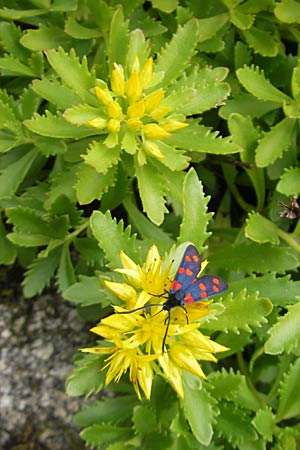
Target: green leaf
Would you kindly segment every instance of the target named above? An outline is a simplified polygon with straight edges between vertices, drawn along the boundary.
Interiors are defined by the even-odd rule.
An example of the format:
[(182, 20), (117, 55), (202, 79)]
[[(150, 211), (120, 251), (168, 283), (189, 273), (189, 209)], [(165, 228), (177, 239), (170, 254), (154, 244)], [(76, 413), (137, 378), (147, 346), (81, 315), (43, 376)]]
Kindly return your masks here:
[(270, 336), (265, 344), (265, 352), (269, 354), (276, 355), (285, 352), (290, 353), (298, 345), (300, 337), (299, 332), (300, 310), (300, 303), (295, 303), (297, 304), (287, 306), (288, 312), (284, 316), (280, 316), (275, 324), (270, 329), (268, 333)]
[(26, 62), (30, 56), (30, 52), (21, 45), (19, 41), (22, 35), (21, 29), (13, 23), (6, 22), (2, 21), (0, 24), (0, 32), (2, 44), (3, 49), (8, 53), (15, 57), (21, 61)]
[(124, 422), (131, 418), (133, 413), (133, 407), (137, 404), (137, 400), (136, 396), (125, 395), (126, 396), (114, 398), (104, 398), (95, 402), (90, 405), (85, 405), (82, 411), (76, 414), (73, 419), (75, 425), (83, 427), (89, 426), (95, 424), (103, 423), (116, 424), (120, 422)]
[(299, 23), (300, 21), (300, 6), (298, 2), (293, 0), (283, 0), (279, 3), (276, 3), (275, 6), (274, 13), (277, 18), (281, 21), (287, 23)]
[[(56, 174), (51, 177), (51, 182), (46, 196), (47, 198), (44, 203), (44, 207), (49, 210), (55, 202), (62, 196), (66, 197), (74, 204), (76, 199), (75, 194), (74, 185), (76, 181), (76, 177), (77, 165), (67, 166), (60, 171), (57, 171)], [(63, 211), (61, 211), (61, 214), (65, 214), (67, 211), (67, 204), (65, 199), (65, 203)]]
[(168, 14), (175, 10), (178, 4), (178, 0), (152, 0), (152, 6)]
[(43, 219), (36, 211), (27, 207), (18, 207), (7, 208), (7, 216), (9, 219), (9, 223), (13, 223), (15, 230), (23, 231), (24, 233), (37, 234), (51, 235), (51, 229), (47, 223)]
[(295, 269), (300, 265), (297, 258), (290, 248), (281, 246), (274, 246), (270, 244), (257, 244), (252, 242), (233, 245), (235, 246), (225, 246), (215, 254), (210, 256), (210, 261), (212, 265), (223, 268), (227, 268), (230, 270), (238, 271), (240, 270), (247, 273), (261, 273), (274, 272), (283, 273), (289, 270)]
[[(244, 117), (239, 114), (233, 114), (229, 117), (228, 126), (233, 138), (234, 143), (241, 146), (243, 150), (240, 155), (241, 161), (254, 165), (255, 159), (255, 155), (254, 151), (257, 144), (258, 132), (249, 117)], [(249, 169), (245, 169), (254, 186), (257, 199), (257, 209), (260, 210), (263, 208), (265, 199), (265, 187), (264, 174), (263, 170), (255, 167)]]
[(277, 109), (282, 106), (277, 102), (260, 100), (252, 95), (246, 93), (242, 93), (241, 95), (236, 96), (232, 99), (227, 100), (225, 105), (220, 107), (219, 114), (222, 118), (227, 119), (229, 118), (230, 114), (235, 113), (239, 114), (243, 116), (248, 116), (251, 118), (259, 118), (263, 116), (274, 109)]
[(230, 18), (232, 23), (238, 28), (242, 30), (246, 30), (250, 28), (253, 25), (255, 17), (253, 15), (245, 14), (237, 9), (233, 9), (231, 10), (230, 11)]
[(249, 238), (256, 242), (260, 243), (264, 243), (269, 242), (273, 244), (279, 244), (280, 240), (277, 233), (278, 228), (274, 223), (269, 220), (258, 213), (254, 212), (251, 212), (246, 220), (245, 234), (247, 238)]
[(237, 70), (237, 75), (238, 79), (243, 86), (253, 95), (258, 98), (262, 100), (269, 101), (281, 104), (285, 101), (289, 103), (292, 100), (288, 96), (273, 86), (265, 77), (263, 72), (260, 72), (258, 67), (250, 66), (252, 67), (245, 67)]
[(275, 427), (275, 418), (270, 408), (267, 407), (263, 409), (259, 409), (256, 414), (256, 415), (252, 421), (252, 423), (263, 438), (268, 441), (272, 441)]
[(67, 288), (75, 283), (75, 277), (74, 268), (71, 259), (69, 244), (65, 244), (62, 248), (61, 257), (56, 276), (58, 289), (61, 292), (65, 291)]
[(160, 152), (163, 154), (163, 158), (159, 161), (171, 170), (174, 171), (179, 171), (185, 169), (188, 165), (189, 160), (190, 158), (183, 153), (185, 152), (178, 150), (174, 149), (174, 147), (170, 146), (165, 143), (161, 141), (158, 144)]
[(29, 9), (19, 10), (11, 8), (11, 9), (5, 7), (0, 9), (0, 17), (10, 20), (19, 20), (36, 16), (42, 15), (47, 13), (47, 11), (42, 9)]
[(252, 411), (257, 411), (261, 405), (258, 399), (247, 385), (247, 381), (245, 376), (239, 373), (234, 373), (232, 369), (228, 372), (223, 368), (221, 372), (213, 372), (209, 374), (207, 388), (212, 391), (214, 398), (219, 401), (222, 400), (232, 401), (234, 404)]
[(224, 13), (225, 14), (220, 14), (213, 16), (199, 19), (198, 23), (199, 25), (199, 32), (198, 30), (199, 35), (198, 42), (203, 42), (215, 37), (216, 33), (224, 26), (226, 22), (228, 22), (229, 18), (228, 14)]
[[(172, 36), (171, 41), (165, 46), (157, 57), (155, 67), (154, 69), (155, 73), (164, 72), (163, 84), (167, 85), (179, 77), (183, 70), (188, 67), (189, 62), (194, 53), (199, 37), (199, 27), (197, 19), (192, 19), (183, 26), (184, 27), (179, 26), (176, 32)], [(177, 58), (179, 54), (181, 58)]]
[(275, 125), (270, 131), (266, 133), (260, 141), (258, 146), (256, 150), (256, 163), (258, 167), (266, 167), (273, 163), (276, 159), (281, 157), (283, 152), (287, 150), (291, 141), (297, 125), (297, 121), (289, 118), (285, 118), (280, 122)]
[(93, 236), (83, 236), (73, 239), (73, 243), (77, 251), (80, 255), (80, 258), (90, 267), (99, 267), (104, 268), (104, 257), (103, 253), (99, 247), (97, 242)]
[(71, 41), (62, 28), (52, 25), (46, 25), (40, 24), (38, 30), (32, 29), (27, 30), (20, 40), (21, 44), (26, 48), (32, 51), (42, 51), (46, 50), (50, 48), (53, 49), (58, 47), (61, 45), (66, 46), (70, 45)]
[(138, 163), (135, 164), (136, 175), (138, 183), (139, 191), (143, 206), (143, 210), (154, 224), (159, 225), (163, 222), (164, 218), (164, 214), (168, 211), (165, 206), (165, 202), (163, 184), (160, 175), (152, 166), (149, 161), (146, 165), (140, 167)]
[(40, 76), (40, 73), (36, 71), (32, 68), (23, 63), (13, 56), (9, 55), (5, 55), (4, 57), (0, 58), (0, 69), (19, 75), (29, 77), (36, 77)]
[(33, 80), (32, 85), (33, 90), (40, 96), (45, 99), (57, 106), (63, 110), (67, 109), (71, 105), (75, 105), (82, 102), (81, 98), (77, 95), (69, 88), (63, 85), (56, 80), (52, 79), (43, 78), (40, 80)]
[(165, 98), (162, 102), (162, 106), (169, 106), (173, 110), (186, 115), (198, 114), (212, 108), (216, 108), (223, 100), (227, 98), (230, 92), (230, 87), (228, 83), (222, 83), (228, 74), (228, 70), (222, 67), (214, 68), (207, 67), (200, 69), (196, 66), (193, 71), (188, 77), (184, 77), (177, 82), (170, 92), (168, 92)]
[(180, 233), (178, 239), (178, 243), (183, 243), (190, 240), (195, 244), (199, 252), (202, 253), (206, 247), (204, 244), (210, 235), (207, 229), (208, 224), (213, 215), (213, 214), (207, 212), (207, 207), (210, 197), (205, 197), (202, 183), (198, 178), (197, 174), (194, 169), (190, 169), (188, 173), (186, 174), (183, 187), (183, 218), (180, 227)]
[(246, 288), (248, 293), (251, 294), (257, 291), (261, 297), (268, 297), (272, 301), (273, 305), (280, 306), (284, 306), (298, 302), (298, 297), (300, 290), (300, 281), (292, 281), (290, 275), (276, 278), (274, 273), (261, 276), (254, 276), (254, 275), (234, 281), (230, 283), (230, 288), (236, 296), (241, 289)]
[(109, 187), (114, 185), (117, 173), (117, 166), (111, 167), (105, 174), (97, 172), (95, 169), (85, 164), (81, 164), (77, 173), (77, 181), (75, 187), (77, 195), (77, 198), (80, 204), (88, 204), (96, 199), (100, 200)]
[(86, 104), (79, 104), (69, 108), (64, 112), (63, 117), (69, 122), (76, 125), (85, 125), (89, 121), (96, 118), (101, 118), (105, 119), (106, 118), (103, 114), (105, 110), (100, 108), (96, 108)]
[(130, 33), (130, 37), (129, 46), (126, 57), (126, 67), (131, 68), (134, 63), (136, 57), (138, 57), (141, 68), (146, 62), (150, 52), (150, 48), (149, 41), (145, 39), (143, 32), (139, 29), (135, 29)]
[(46, 245), (51, 241), (51, 237), (47, 235), (33, 234), (29, 233), (25, 233), (21, 231), (17, 231), (15, 232), (9, 233), (7, 236), (10, 241), (15, 244), (22, 247), (36, 247)]
[(128, 20), (124, 20), (123, 10), (121, 6), (117, 7), (112, 19), (110, 26), (109, 40), (108, 45), (108, 51), (109, 69), (111, 73), (114, 63), (125, 65), (127, 50), (128, 52), (129, 39)]
[(297, 67), (294, 67), (292, 77), (291, 86), (294, 99), (298, 102), (296, 103), (298, 103), (300, 99), (300, 71), (299, 60), (298, 63)]
[(135, 406), (133, 413), (133, 427), (137, 435), (144, 435), (150, 433), (155, 433), (158, 427), (157, 418), (154, 410), (147, 404), (143, 405), (139, 405)]
[(189, 424), (194, 435), (201, 444), (208, 446), (213, 436), (213, 430), (212, 426), (215, 421), (215, 417), (214, 407), (216, 403), (215, 399), (203, 388), (201, 390), (197, 389), (193, 389), (185, 382), (183, 386), (184, 390), (184, 396), (181, 401), (184, 410), (184, 414)]
[(41, 258), (37, 257), (34, 261), (29, 267), (29, 270), (26, 272), (24, 280), (22, 284), (25, 297), (29, 298), (41, 293), (44, 288), (49, 285), (51, 279), (59, 263), (60, 256), (61, 252), (61, 248), (49, 252), (47, 257)]
[(115, 218), (113, 220), (108, 210), (105, 215), (99, 211), (94, 211), (91, 217), (90, 222), (92, 231), (99, 244), (100, 248), (104, 251), (106, 257), (109, 263), (108, 266), (113, 269), (121, 267), (120, 252), (122, 249), (132, 260), (137, 258), (135, 243), (136, 235), (130, 236), (132, 227), (128, 226), (124, 231), (122, 219), (117, 225)]
[(66, 21), (64, 30), (67, 34), (76, 39), (88, 39), (97, 38), (101, 36), (101, 33), (99, 29), (95, 28), (89, 28), (84, 26), (77, 22), (74, 18), (70, 17), (68, 17)]
[(188, 127), (177, 131), (171, 134), (171, 136), (165, 139), (166, 143), (188, 151), (192, 151), (215, 154), (230, 154), (239, 152), (241, 149), (236, 145), (232, 143), (230, 137), (223, 138), (218, 136), (218, 131), (212, 131), (208, 128), (202, 125), (199, 125), (196, 121), (189, 123)]
[(18, 123), (12, 106), (7, 102), (1, 99), (0, 102), (0, 126), (1, 128), (4, 127), (7, 122), (14, 122)]
[(19, 137), (9, 132), (9, 130), (0, 130), (0, 153), (4, 153), (7, 152), (16, 146), (19, 140)]
[(49, 63), (61, 78), (63, 82), (69, 87), (84, 101), (93, 105), (97, 106), (98, 102), (95, 96), (90, 93), (90, 89), (94, 88), (96, 84), (95, 74), (89, 72), (86, 57), (83, 57), (81, 64), (74, 50), (71, 50), (68, 55), (61, 47), (57, 51), (53, 49), (45, 51), (49, 62)]
[(87, 154), (82, 156), (86, 163), (92, 167), (98, 172), (103, 174), (107, 174), (109, 168), (117, 164), (120, 159), (120, 155), (122, 150), (120, 146), (117, 146), (113, 148), (108, 148), (103, 142), (97, 141), (93, 141), (90, 145), (87, 151)]
[(34, 149), (29, 151), (23, 156), (11, 164), (5, 169), (1, 170), (0, 179), (0, 198), (2, 197), (9, 196), (15, 193), (21, 183), (25, 178), (30, 168), (37, 157), (38, 151)]
[(250, 423), (249, 417), (245, 414), (239, 409), (234, 408), (233, 404), (223, 402), (225, 403), (219, 403), (220, 413), (215, 427), (218, 434), (223, 436), (234, 448), (246, 449), (246, 442), (248, 445), (252, 442), (257, 440), (257, 435), (254, 429)]
[(245, 288), (235, 298), (231, 293), (226, 296), (223, 302), (225, 309), (223, 310), (216, 316), (217, 320), (209, 319), (205, 324), (205, 328), (212, 330), (232, 331), (238, 334), (241, 329), (247, 332), (252, 332), (251, 327), (260, 327), (262, 324), (267, 323), (265, 316), (269, 315), (272, 310), (272, 304), (268, 298), (259, 298), (257, 292), (256, 292), (248, 296)]
[(288, 169), (285, 169), (285, 173), (281, 176), (280, 180), (277, 185), (276, 190), (279, 192), (288, 196), (293, 195), (298, 196), (300, 192), (300, 169), (297, 167), (292, 167)]
[(86, 441), (89, 446), (98, 446), (98, 448), (107, 448), (107, 445), (115, 442), (120, 441), (123, 443), (132, 438), (133, 433), (130, 427), (120, 427), (112, 425), (104, 424), (106, 425), (100, 425), (96, 424), (89, 427), (85, 429), (81, 432), (81, 437)]
[(7, 239), (6, 235), (6, 231), (0, 216), (0, 249), (1, 247), (0, 256), (0, 264), (3, 264), (8, 265), (13, 264), (14, 261), (16, 257), (16, 250), (13, 244)]
[(279, 397), (279, 403), (276, 416), (277, 421), (288, 419), (299, 416), (300, 412), (300, 401), (299, 388), (300, 366), (300, 359), (298, 358), (294, 363), (290, 365), (289, 370), (285, 374), (282, 381), (280, 386)]
[(105, 372), (102, 371), (103, 365), (103, 359), (98, 356), (90, 360), (89, 358), (84, 359), (83, 364), (76, 368), (74, 370), (71, 375), (67, 378), (66, 383), (66, 391), (67, 395), (72, 396), (80, 396), (82, 395), (89, 396), (93, 393), (99, 392), (102, 388), (104, 384), (105, 378)]
[(95, 304), (102, 304), (102, 306), (107, 306), (108, 303), (105, 298), (101, 290), (102, 288), (100, 282), (99, 277), (89, 277), (84, 275), (80, 275), (79, 278), (80, 281), (73, 284), (66, 289), (63, 293), (64, 298), (74, 303), (79, 304), (83, 306), (87, 306)]
[(143, 213), (139, 211), (139, 210), (131, 200), (127, 197), (122, 202), (132, 222), (136, 228), (143, 239), (147, 239), (157, 243), (158, 247), (160, 242), (166, 246), (165, 250), (169, 249), (173, 241), (167, 232), (166, 232), (161, 228), (158, 227), (148, 220)]
[(45, 116), (40, 116), (39, 114), (35, 114), (33, 119), (26, 120), (23, 122), (26, 127), (33, 132), (43, 136), (47, 136), (61, 139), (70, 138), (78, 139), (99, 134), (99, 131), (94, 128), (85, 126), (78, 127), (68, 122), (61, 117), (52, 115), (48, 110)]
[(249, 46), (249, 47), (253, 49), (255, 53), (258, 53), (266, 57), (273, 57), (277, 55), (279, 48), (279, 44), (276, 40), (273, 34), (269, 33), (266, 31), (256, 27), (252, 26), (250, 30), (243, 31), (243, 34)]

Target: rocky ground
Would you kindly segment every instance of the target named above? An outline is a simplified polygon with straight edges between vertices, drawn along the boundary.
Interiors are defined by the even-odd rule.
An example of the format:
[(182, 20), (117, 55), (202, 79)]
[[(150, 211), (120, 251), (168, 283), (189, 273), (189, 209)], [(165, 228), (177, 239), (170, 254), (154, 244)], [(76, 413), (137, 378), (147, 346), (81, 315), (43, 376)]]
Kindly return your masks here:
[(67, 397), (64, 391), (65, 378), (73, 368), (72, 357), (77, 349), (90, 343), (88, 328), (80, 319), (74, 306), (65, 301), (50, 290), (38, 298), (24, 299), (20, 287), (20, 274), (16, 268), (9, 271), (5, 267), (0, 273), (0, 387), (0, 407), (1, 415), (0, 438), (0, 450), (75, 450), (85, 448), (78, 431), (72, 423), (72, 415), (81, 409), (84, 399)]

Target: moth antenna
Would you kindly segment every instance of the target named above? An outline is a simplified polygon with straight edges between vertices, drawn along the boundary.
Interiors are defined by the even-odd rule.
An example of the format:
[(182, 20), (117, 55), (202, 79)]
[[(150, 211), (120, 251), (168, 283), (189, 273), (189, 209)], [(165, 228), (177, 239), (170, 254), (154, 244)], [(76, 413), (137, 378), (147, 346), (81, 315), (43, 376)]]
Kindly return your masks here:
[[(149, 304), (147, 305), (146, 305), (142, 307), (136, 308), (128, 311), (120, 312), (116, 312), (116, 314), (128, 314), (133, 313), (137, 311), (149, 308), (153, 306), (163, 306), (163, 304)], [(155, 316), (157, 314), (156, 312)], [(160, 310), (159, 312), (161, 312)]]
[(189, 324), (188, 313), (188, 312), (184, 305), (181, 305), (182, 308), (185, 312), (186, 316), (187, 326)]
[(170, 312), (171, 311), (167, 310), (168, 315), (166, 321), (166, 327), (165, 332), (162, 343), (162, 353), (166, 352), (165, 351), (165, 344), (168, 333), (169, 325), (170, 325), (170, 321), (171, 315), (170, 317)]

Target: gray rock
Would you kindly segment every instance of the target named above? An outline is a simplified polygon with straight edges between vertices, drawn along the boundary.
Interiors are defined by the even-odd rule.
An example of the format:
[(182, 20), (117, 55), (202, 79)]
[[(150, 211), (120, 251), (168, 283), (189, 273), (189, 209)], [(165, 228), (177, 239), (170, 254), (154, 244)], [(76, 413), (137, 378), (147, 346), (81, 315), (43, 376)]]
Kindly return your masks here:
[(33, 299), (24, 299), (19, 288), (12, 289), (11, 295), (6, 294), (9, 290), (6, 285), (5, 294), (0, 301), (0, 342), (1, 346), (0, 367), (0, 402), (1, 416), (0, 449), (7, 450), (19, 449), (50, 450), (80, 450), (85, 448), (83, 442), (79, 436), (79, 431), (72, 423), (72, 415), (81, 409), (85, 400), (81, 398), (68, 398), (64, 390), (64, 385), (66, 377), (73, 367), (72, 359), (75, 350), (92, 342), (87, 326), (80, 320), (74, 307), (54, 293), (48, 293)]

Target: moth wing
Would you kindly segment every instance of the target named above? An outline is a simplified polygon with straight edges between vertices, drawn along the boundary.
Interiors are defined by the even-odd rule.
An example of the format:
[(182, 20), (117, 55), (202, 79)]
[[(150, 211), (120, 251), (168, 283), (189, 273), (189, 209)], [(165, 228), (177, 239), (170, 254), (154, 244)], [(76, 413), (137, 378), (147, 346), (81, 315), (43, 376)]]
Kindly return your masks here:
[(221, 278), (217, 276), (209, 275), (205, 275), (201, 277), (194, 279), (187, 290), (185, 290), (185, 295), (183, 299), (185, 304), (196, 302), (200, 300), (205, 300), (212, 296), (220, 294), (228, 289), (227, 283)]
[(200, 270), (201, 264), (201, 258), (197, 250), (194, 245), (189, 245), (186, 249), (180, 264), (173, 281), (170, 288), (170, 295), (181, 289), (188, 290), (188, 288), (191, 283), (196, 277)]

